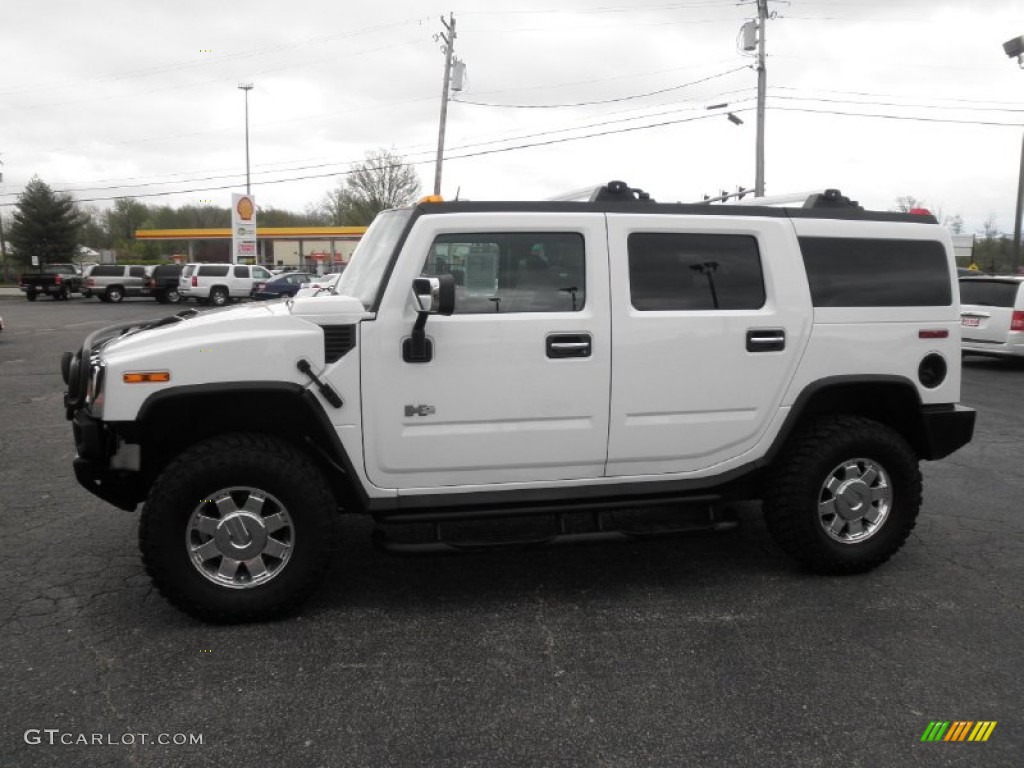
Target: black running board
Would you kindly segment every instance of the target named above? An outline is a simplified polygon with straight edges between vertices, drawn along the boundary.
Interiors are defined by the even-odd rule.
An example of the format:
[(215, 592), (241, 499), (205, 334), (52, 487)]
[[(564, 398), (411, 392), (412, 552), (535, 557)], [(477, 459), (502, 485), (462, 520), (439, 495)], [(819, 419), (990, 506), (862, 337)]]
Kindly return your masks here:
[[(629, 509), (612, 511), (568, 512), (533, 516), (529, 521), (538, 526), (547, 520), (550, 529), (542, 532), (508, 532), (502, 536), (504, 523), (523, 523), (523, 519), (497, 518), (479, 518), (454, 522), (444, 519), (402, 524), (377, 522), (371, 538), (376, 547), (391, 554), (406, 555), (467, 553), (510, 549), (521, 550), (563, 545), (616, 541), (629, 541), (728, 531), (737, 527), (738, 523), (730, 507), (709, 506), (666, 512), (665, 508)], [(485, 536), (459, 535), (457, 523), (475, 523), (477, 528), (484, 527)], [(629, 524), (615, 519), (616, 512), (633, 517)]]

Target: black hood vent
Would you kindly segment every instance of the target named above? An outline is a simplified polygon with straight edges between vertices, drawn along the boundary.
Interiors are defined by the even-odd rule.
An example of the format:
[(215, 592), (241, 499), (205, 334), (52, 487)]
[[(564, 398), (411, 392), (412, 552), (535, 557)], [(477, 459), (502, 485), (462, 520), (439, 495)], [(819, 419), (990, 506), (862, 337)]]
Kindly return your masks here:
[(356, 328), (355, 324), (345, 325), (322, 326), (324, 332), (325, 358), (326, 363), (335, 363), (356, 346)]

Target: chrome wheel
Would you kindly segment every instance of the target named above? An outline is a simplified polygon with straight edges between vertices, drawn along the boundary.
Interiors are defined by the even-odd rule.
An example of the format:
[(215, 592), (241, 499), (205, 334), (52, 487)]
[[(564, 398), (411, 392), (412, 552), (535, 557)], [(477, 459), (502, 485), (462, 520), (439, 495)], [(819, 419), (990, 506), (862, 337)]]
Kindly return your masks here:
[(285, 506), (272, 495), (253, 487), (233, 487), (220, 490), (201, 502), (193, 511), (186, 528), (186, 545), (192, 564), (206, 579), (220, 586), (238, 589), (247, 589), (267, 583), (282, 572), (290, 559), (295, 543), (294, 524)]
[(893, 501), (893, 490), (889, 475), (881, 465), (871, 459), (857, 458), (845, 461), (834, 468), (828, 475), (820, 490), (818, 502), (818, 519), (824, 531), (832, 540), (845, 544), (859, 543), (871, 538), (881, 529), (889, 515)]

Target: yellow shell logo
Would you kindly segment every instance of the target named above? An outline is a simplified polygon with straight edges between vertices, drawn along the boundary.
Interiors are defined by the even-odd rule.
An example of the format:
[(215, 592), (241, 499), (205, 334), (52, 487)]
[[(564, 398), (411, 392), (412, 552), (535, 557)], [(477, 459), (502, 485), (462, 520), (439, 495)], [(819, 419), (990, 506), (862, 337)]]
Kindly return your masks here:
[(240, 217), (246, 221), (251, 220), (254, 212), (254, 204), (250, 197), (242, 197), (237, 204), (236, 209)]

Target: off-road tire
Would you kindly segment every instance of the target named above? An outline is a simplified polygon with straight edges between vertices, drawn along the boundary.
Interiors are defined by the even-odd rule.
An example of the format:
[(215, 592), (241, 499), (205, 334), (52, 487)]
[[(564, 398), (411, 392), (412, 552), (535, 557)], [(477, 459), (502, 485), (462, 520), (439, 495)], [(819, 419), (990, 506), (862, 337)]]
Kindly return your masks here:
[[(268, 620), (293, 612), (313, 592), (331, 565), (336, 551), (337, 502), (322, 473), (305, 453), (286, 441), (262, 434), (231, 434), (207, 440), (190, 448), (167, 465), (154, 484), (141, 513), (139, 540), (144, 566), (160, 593), (178, 608), (201, 620), (222, 623)], [(191, 554), (194, 514), (204, 502), (225, 489), (251, 488), (280, 501), (291, 521), (290, 554), (270, 579), (258, 584), (227, 586), (214, 582), (194, 564)]]
[[(849, 415), (819, 417), (803, 426), (790, 441), (770, 470), (763, 505), (767, 527), (780, 547), (809, 570), (817, 573), (838, 575), (866, 572), (885, 562), (902, 547), (915, 525), (921, 502), (922, 482), (916, 454), (901, 434), (876, 421)], [(890, 497), (887, 512), (882, 522), (862, 541), (840, 542), (829, 535), (818, 504), (831, 496), (825, 486), (838, 474), (834, 471), (848, 463), (852, 483), (859, 482), (855, 460), (863, 460), (881, 469), (886, 488), (877, 489), (878, 493)], [(868, 487), (861, 481), (861, 493)]]

